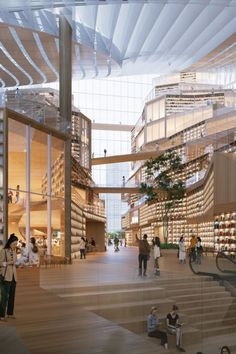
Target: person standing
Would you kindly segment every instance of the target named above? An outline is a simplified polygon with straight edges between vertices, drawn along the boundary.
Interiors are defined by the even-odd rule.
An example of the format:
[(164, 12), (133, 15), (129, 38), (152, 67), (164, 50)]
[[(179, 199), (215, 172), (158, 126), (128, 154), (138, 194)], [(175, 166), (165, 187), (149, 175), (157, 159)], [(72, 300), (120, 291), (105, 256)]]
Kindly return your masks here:
[(160, 239), (158, 236), (154, 238), (153, 243), (153, 251), (154, 261), (154, 265), (155, 275), (160, 275), (159, 260), (161, 254), (160, 251)]
[(124, 188), (125, 185), (125, 176), (123, 176), (122, 179), (122, 184)]
[(84, 258), (85, 260), (86, 258), (86, 241), (84, 237), (81, 237), (80, 244), (79, 242), (80, 255), (80, 259)]
[(192, 235), (190, 242), (190, 256), (192, 261), (195, 262), (196, 260), (196, 255), (195, 251), (196, 241), (197, 243), (195, 236), (196, 235)]
[(166, 332), (162, 331), (158, 329), (159, 324), (159, 320), (157, 314), (157, 308), (152, 306), (150, 314), (148, 315), (147, 322), (147, 326), (148, 336), (150, 337), (154, 337), (162, 339), (160, 344), (166, 348), (164, 349), (168, 349), (168, 343), (167, 336)]
[(201, 261), (203, 250), (201, 243), (201, 238), (199, 237), (197, 237), (197, 242), (195, 247), (196, 259), (196, 264), (200, 264), (199, 265), (201, 264)]
[(13, 199), (12, 201), (13, 197), (13, 193), (12, 190), (8, 190), (8, 203), (12, 203)]
[(16, 269), (16, 264), (17, 258), (16, 251), (18, 239), (13, 232), (10, 236), (4, 248), (0, 252), (0, 256), (1, 276), (1, 291), (0, 314), (0, 320), (5, 322), (5, 316), (7, 311), (8, 318), (14, 318), (14, 310), (15, 294), (17, 278)]
[(186, 255), (185, 246), (183, 234), (180, 238), (179, 243), (179, 259), (180, 263), (186, 263)]
[[(136, 236), (136, 241), (138, 242), (139, 248), (139, 254), (138, 258), (139, 262), (139, 276), (146, 276), (147, 266), (147, 262), (149, 258), (150, 250), (150, 246), (147, 240), (147, 234), (144, 234), (142, 240), (139, 239), (137, 235)], [(143, 273), (142, 271), (143, 268)]]

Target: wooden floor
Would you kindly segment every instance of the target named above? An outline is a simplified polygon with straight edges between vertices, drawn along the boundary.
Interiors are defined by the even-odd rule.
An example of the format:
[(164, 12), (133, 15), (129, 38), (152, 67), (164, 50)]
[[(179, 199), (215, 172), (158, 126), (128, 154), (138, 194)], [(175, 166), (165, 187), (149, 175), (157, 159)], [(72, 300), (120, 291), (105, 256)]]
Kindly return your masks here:
[[(137, 248), (121, 248), (120, 253), (114, 253), (111, 248), (106, 254), (88, 255), (86, 260), (79, 260), (70, 265), (66, 265), (58, 268), (18, 270), (19, 279), (17, 287), (16, 304), (16, 320), (9, 320), (7, 324), (0, 323), (0, 331), (11, 328), (15, 329), (28, 350), (22, 351), (19, 339), (16, 335), (12, 337), (17, 339), (14, 354), (28, 354), (28, 351), (33, 354), (126, 354), (130, 353), (139, 354), (152, 354), (167, 352), (157, 342), (135, 334), (107, 320), (72, 303), (65, 298), (58, 297), (55, 292), (59, 289), (62, 294), (64, 289), (73, 288), (77, 289), (88, 286), (99, 286), (106, 284), (137, 283), (155, 281), (153, 274), (152, 262), (149, 263), (149, 273), (147, 279), (139, 279), (137, 268)], [(175, 253), (166, 255), (161, 258), (161, 279), (167, 279), (189, 277), (193, 276), (187, 264), (179, 265)], [(0, 354), (11, 354), (7, 344), (0, 336)], [(214, 354), (221, 353), (213, 349), (219, 345), (216, 340), (209, 344), (208, 352), (203, 354)], [(195, 354), (201, 344), (188, 348), (187, 354)], [(222, 340), (226, 340), (232, 344), (236, 344), (236, 338), (233, 343), (232, 336), (222, 338), (217, 338), (222, 344)], [(177, 353), (174, 349), (169, 353)]]

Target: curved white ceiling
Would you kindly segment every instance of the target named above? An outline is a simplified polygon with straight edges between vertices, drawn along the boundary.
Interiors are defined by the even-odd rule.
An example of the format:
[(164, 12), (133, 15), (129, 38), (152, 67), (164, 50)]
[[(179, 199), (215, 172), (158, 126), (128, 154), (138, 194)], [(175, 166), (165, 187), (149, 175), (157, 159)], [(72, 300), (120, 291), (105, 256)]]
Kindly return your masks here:
[(147, 73), (163, 74), (172, 72), (188, 70), (206, 70), (228, 66), (235, 66), (236, 30), (236, 0), (105, 0), (14, 0), (1, 3), (0, 18), (0, 86), (15, 86), (17, 81), (21, 84), (48, 82), (58, 80), (58, 15), (60, 11), (66, 15), (72, 26), (74, 43), (73, 56), (74, 67), (73, 71), (78, 78)]

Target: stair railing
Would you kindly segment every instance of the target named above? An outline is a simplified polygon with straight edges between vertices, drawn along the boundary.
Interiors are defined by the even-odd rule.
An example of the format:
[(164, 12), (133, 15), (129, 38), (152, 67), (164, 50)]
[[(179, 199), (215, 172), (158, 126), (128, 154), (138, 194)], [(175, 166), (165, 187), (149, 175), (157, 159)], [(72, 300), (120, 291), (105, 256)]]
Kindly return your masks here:
[[(216, 260), (216, 265), (219, 271), (223, 273), (225, 273), (236, 274), (236, 260), (231, 257), (232, 256), (227, 255), (224, 251), (221, 251), (217, 253)], [(223, 258), (225, 259), (234, 265), (235, 267), (235, 271), (233, 270), (229, 270), (223, 269), (221, 268), (219, 262), (220, 264), (219, 260)]]

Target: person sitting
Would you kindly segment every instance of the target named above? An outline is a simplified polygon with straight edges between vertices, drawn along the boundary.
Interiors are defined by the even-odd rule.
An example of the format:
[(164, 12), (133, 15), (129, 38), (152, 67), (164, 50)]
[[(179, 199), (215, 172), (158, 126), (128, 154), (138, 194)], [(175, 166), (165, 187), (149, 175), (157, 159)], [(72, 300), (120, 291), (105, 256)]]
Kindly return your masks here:
[(28, 261), (28, 252), (26, 247), (26, 243), (22, 242), (21, 249), (20, 248), (21, 254), (21, 255), (17, 261), (16, 262), (16, 266), (18, 267), (22, 267), (26, 266), (26, 264)]
[(178, 311), (178, 307), (175, 305), (173, 305), (172, 310), (172, 311), (168, 313), (166, 318), (167, 324), (167, 329), (170, 334), (176, 334), (176, 346), (179, 351), (184, 352), (185, 352), (184, 348), (181, 347), (182, 341), (182, 327), (181, 329), (182, 324), (179, 323), (179, 316), (177, 312)]
[(30, 240), (29, 251), (29, 265), (32, 266), (37, 265), (35, 266), (39, 267), (40, 260), (39, 256), (39, 252), (38, 247), (36, 243), (36, 239), (33, 237), (32, 236)]
[(168, 343), (167, 336), (166, 332), (159, 330), (158, 327), (160, 325), (159, 320), (157, 314), (157, 309), (156, 307), (152, 307), (147, 319), (147, 327), (148, 335), (149, 337), (153, 337), (160, 338), (161, 340), (160, 344), (166, 348), (164, 349), (168, 349)]

